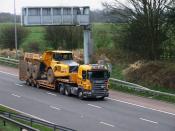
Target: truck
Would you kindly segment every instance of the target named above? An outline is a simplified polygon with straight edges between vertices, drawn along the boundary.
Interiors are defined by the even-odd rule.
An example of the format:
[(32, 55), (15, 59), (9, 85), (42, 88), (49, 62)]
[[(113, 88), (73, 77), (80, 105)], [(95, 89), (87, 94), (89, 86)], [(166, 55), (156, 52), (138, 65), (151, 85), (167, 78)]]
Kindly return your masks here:
[(43, 55), (32, 53), (25, 53), (24, 57), (20, 59), (19, 66), (19, 79), (22, 81), (26, 81), (27, 86), (34, 86), (38, 88), (42, 87), (50, 89), (55, 90), (60, 93), (60, 94), (69, 96), (73, 95), (78, 97), (79, 99), (92, 98), (104, 99), (104, 98), (109, 96), (109, 80), (110, 74), (108, 70), (104, 65), (94, 64), (87, 64), (81, 65), (74, 61), (73, 58), (73, 53), (70, 51), (47, 51), (42, 54)]

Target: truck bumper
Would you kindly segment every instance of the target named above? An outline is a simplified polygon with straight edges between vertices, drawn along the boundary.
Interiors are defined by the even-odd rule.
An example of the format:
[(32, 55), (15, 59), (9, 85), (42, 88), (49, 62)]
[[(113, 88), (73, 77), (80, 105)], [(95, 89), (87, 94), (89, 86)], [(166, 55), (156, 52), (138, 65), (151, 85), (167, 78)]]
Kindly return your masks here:
[(90, 91), (85, 91), (83, 92), (84, 98), (95, 98), (108, 97), (109, 96), (109, 92), (107, 91), (102, 92)]

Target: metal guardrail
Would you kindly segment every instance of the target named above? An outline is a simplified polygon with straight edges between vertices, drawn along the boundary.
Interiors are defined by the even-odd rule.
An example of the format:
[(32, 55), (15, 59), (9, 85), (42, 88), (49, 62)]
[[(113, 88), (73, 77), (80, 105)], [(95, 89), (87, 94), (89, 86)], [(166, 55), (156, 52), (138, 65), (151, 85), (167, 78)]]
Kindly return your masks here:
[(0, 62), (4, 62), (10, 64), (18, 65), (19, 64), (19, 60), (9, 58), (1, 57), (0, 58)]
[(6, 127), (6, 123), (7, 121), (11, 123), (12, 123), (18, 127), (19, 127), (20, 131), (23, 131), (24, 129), (28, 131), (39, 131), (39, 130), (29, 126), (21, 123), (9, 118), (2, 115), (0, 115), (0, 119), (2, 119), (4, 127), (5, 125)]
[[(110, 78), (110, 81), (115, 84), (117, 85), (121, 85), (127, 87), (140, 91), (145, 91), (149, 92), (153, 94), (162, 95), (171, 96), (175, 97), (175, 94), (168, 93), (154, 90), (149, 89), (140, 85), (128, 82), (113, 78)], [(19, 64), (19, 60), (12, 59), (3, 57), (0, 57), (0, 61), (5, 62), (12, 64), (18, 65)]]
[(128, 82), (116, 79), (112, 78), (110, 78), (110, 80), (113, 84), (120, 85), (130, 88), (140, 91), (143, 91), (151, 93), (157, 95), (155, 94), (160, 95), (171, 96), (175, 97), (175, 94), (168, 93), (154, 90), (149, 89), (140, 85)]
[(52, 128), (53, 130), (54, 131), (58, 130), (61, 131), (76, 131), (76, 130), (62, 126), (58, 125), (48, 122), (41, 120), (36, 119), (34, 118), (28, 117), (24, 115), (11, 113), (2, 111), (1, 109), (0, 111), (0, 115), (1, 115), (8, 118), (15, 119), (19, 119), (27, 122), (31, 122), (30, 123), (31, 128), (33, 124), (36, 124), (48, 127), (48, 128)]

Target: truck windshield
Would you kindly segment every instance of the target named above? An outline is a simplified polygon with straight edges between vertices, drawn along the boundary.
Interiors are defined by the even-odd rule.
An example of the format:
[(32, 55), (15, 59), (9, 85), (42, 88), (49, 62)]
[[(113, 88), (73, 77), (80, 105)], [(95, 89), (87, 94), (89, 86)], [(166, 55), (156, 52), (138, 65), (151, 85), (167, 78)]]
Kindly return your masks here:
[(108, 79), (108, 71), (88, 71), (88, 79)]
[(53, 59), (57, 61), (69, 60), (73, 60), (72, 53), (60, 53), (62, 54), (58, 53), (54, 53), (56, 54), (53, 54)]

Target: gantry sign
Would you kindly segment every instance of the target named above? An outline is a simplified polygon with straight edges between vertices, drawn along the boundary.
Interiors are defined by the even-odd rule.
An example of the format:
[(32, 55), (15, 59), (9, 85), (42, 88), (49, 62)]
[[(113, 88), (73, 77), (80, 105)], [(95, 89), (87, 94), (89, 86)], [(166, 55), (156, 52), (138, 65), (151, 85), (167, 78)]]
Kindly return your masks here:
[(85, 64), (88, 64), (89, 62), (90, 43), (91, 39), (90, 34), (90, 8), (86, 6), (87, 7), (26, 7), (22, 8), (22, 11), (21, 22), (23, 26), (47, 26), (51, 25), (62, 26), (83, 26), (84, 28), (84, 58)]

